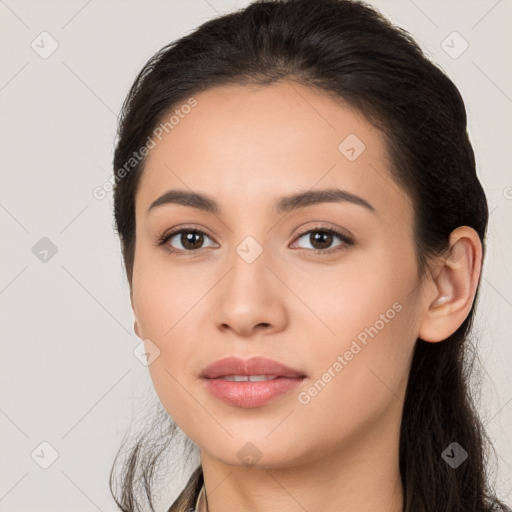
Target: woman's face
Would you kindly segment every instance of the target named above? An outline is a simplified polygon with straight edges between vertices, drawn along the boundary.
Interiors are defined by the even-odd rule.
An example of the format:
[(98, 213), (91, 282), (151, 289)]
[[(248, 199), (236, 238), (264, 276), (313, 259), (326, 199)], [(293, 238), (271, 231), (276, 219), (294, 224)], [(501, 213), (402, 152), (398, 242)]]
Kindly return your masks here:
[[(412, 351), (418, 335), (422, 295), (418, 281), (412, 233), (413, 214), (408, 197), (391, 178), (382, 134), (356, 112), (318, 92), (295, 83), (283, 82), (269, 86), (253, 87), (234, 86), (213, 88), (195, 96), (197, 104), (184, 112), (150, 152), (136, 195), (136, 244), (132, 289), (136, 331), (150, 353), (158, 354), (148, 367), (158, 396), (175, 423), (206, 453), (229, 464), (242, 464), (250, 459), (264, 467), (289, 466), (341, 450), (356, 450), (359, 442), (376, 443), (398, 432)], [(201, 373), (206, 366), (229, 355), (247, 359), (257, 356), (276, 360), (306, 376), (289, 391), (258, 401), (268, 384), (225, 383), (229, 394), (245, 385), (246, 395), (227, 402), (212, 393)], [(206, 195), (219, 208), (216, 212), (182, 202), (163, 202), (147, 211), (152, 203), (170, 190)], [(310, 196), (320, 201), (282, 201), (289, 196), (340, 190), (352, 195)], [(163, 236), (182, 229), (187, 231), (172, 236), (162, 245), (156, 245)], [(250, 402), (251, 386), (255, 388), (256, 401)]]

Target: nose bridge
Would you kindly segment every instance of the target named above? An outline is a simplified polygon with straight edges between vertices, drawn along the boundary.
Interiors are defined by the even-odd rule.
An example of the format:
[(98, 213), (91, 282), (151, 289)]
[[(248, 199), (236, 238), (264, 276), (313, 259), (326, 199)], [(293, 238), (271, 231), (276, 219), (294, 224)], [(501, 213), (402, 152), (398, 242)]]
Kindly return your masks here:
[[(242, 237), (240, 242), (234, 246), (228, 261), (229, 271), (217, 297), (217, 304), (215, 315), (215, 320), (218, 326), (229, 326), (240, 334), (248, 335), (256, 326), (263, 324), (281, 328), (281, 321), (285, 318), (283, 305), (280, 301), (279, 286), (279, 281), (270, 269), (272, 265), (272, 255), (270, 249), (264, 246), (264, 242), (257, 240), (256, 236), (264, 237), (261, 235), (246, 235)], [(236, 239), (236, 232), (233, 238)]]
[(231, 235), (232, 251), (229, 260), (230, 267), (233, 267), (232, 272), (236, 272), (241, 279), (246, 279), (255, 274), (263, 275), (267, 270), (264, 265), (270, 265), (270, 242), (274, 232), (270, 231), (264, 218), (259, 214), (254, 214), (254, 209), (249, 206), (256, 203), (249, 200), (245, 207), (241, 207), (237, 212), (234, 212), (233, 217), (237, 221), (233, 223)]
[(231, 285), (242, 286), (242, 293), (244, 287), (249, 287), (247, 291), (256, 296), (261, 292), (265, 293), (268, 283), (268, 267), (270, 263), (270, 257), (269, 250), (260, 235), (261, 244), (254, 235), (246, 235), (242, 239), (234, 248), (230, 261), (231, 275), (229, 279)]

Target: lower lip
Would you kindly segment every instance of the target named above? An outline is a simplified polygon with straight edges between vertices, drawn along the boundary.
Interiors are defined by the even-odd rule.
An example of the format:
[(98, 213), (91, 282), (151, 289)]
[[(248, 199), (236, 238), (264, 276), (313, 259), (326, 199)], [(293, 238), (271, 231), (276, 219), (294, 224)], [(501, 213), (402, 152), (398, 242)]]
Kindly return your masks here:
[(245, 408), (252, 408), (261, 406), (266, 404), (278, 396), (290, 391), (299, 386), (306, 377), (298, 378), (279, 377), (276, 379), (256, 382), (246, 381), (238, 382), (219, 379), (203, 379), (208, 390), (215, 396), (229, 405)]

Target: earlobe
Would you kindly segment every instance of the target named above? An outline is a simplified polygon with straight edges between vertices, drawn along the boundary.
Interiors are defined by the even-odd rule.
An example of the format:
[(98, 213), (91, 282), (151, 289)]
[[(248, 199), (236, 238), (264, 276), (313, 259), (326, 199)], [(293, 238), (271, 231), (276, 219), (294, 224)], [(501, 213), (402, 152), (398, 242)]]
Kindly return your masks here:
[(482, 249), (479, 237), (475, 230), (467, 226), (461, 226), (452, 232), (450, 239), (450, 250), (447, 257), (440, 260), (440, 264), (436, 272), (436, 276), (432, 278), (429, 290), (433, 290), (425, 295), (424, 312), (418, 335), (422, 340), (433, 343), (443, 341), (455, 332), (467, 317), (472, 306), (478, 284), (481, 267)]

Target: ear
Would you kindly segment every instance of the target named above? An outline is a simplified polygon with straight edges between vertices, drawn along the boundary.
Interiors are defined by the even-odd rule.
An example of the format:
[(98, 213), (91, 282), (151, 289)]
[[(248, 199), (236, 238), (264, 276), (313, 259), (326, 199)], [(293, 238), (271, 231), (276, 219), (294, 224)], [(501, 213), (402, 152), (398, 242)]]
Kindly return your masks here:
[(418, 337), (427, 342), (437, 342), (442, 341), (454, 333), (467, 317), (472, 306), (479, 281), (482, 262), (482, 246), (478, 235), (475, 230), (467, 226), (461, 226), (453, 231), (450, 236), (450, 248), (447, 256), (443, 256), (438, 262), (435, 273), (430, 279), (424, 295), (424, 313), (421, 322)]
[(141, 339), (143, 338), (140, 327), (137, 317), (136, 309), (135, 309), (133, 297), (133, 292), (134, 291), (130, 290), (130, 300), (133, 313), (134, 317), (134, 331), (137, 336)]

